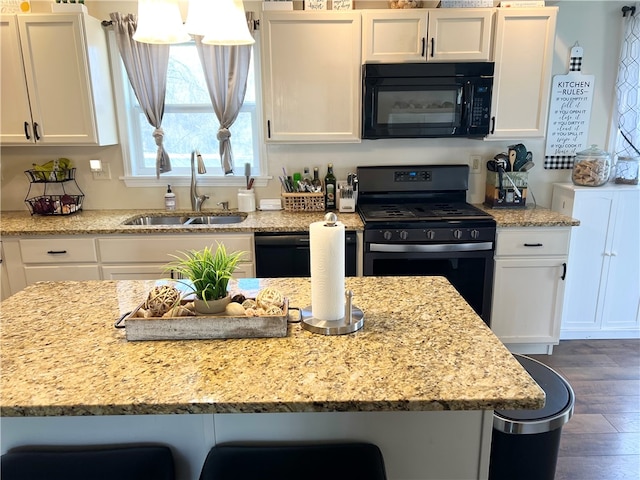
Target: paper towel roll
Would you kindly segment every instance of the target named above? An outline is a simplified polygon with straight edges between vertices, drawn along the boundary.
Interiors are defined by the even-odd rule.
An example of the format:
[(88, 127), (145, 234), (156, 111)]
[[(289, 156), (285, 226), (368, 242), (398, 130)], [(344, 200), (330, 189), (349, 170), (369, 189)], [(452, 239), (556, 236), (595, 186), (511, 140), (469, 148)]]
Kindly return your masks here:
[(345, 225), (337, 221), (333, 226), (327, 225), (325, 221), (310, 223), (310, 260), (311, 282), (311, 309), (314, 318), (329, 321), (338, 320), (344, 317), (345, 301)]

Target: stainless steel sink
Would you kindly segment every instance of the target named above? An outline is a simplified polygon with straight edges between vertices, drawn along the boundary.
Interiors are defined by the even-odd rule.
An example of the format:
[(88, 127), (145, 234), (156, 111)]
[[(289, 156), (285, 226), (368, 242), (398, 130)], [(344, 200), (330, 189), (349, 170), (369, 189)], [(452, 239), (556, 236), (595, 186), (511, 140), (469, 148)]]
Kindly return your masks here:
[(192, 217), (184, 223), (187, 225), (191, 225), (214, 224), (233, 224), (242, 222), (246, 217), (239, 215), (214, 215), (212, 216), (202, 216)]
[(140, 216), (129, 219), (123, 223), (126, 225), (153, 226), (154, 225), (182, 225), (190, 219), (190, 217), (182, 216)]
[(124, 225), (143, 226), (181, 225), (183, 226), (196, 225), (234, 224), (242, 222), (246, 217), (245, 215), (233, 214), (223, 214), (217, 215), (190, 216), (174, 216), (166, 215), (156, 216), (150, 215), (133, 217), (123, 222)]

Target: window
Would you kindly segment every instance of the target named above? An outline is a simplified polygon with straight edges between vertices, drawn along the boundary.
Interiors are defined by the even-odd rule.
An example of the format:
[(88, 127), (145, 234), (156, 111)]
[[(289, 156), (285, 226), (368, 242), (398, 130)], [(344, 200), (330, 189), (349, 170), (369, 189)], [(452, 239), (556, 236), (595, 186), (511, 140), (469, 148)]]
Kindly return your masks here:
[(152, 135), (153, 131), (139, 105), (127, 78), (114, 42), (117, 62), (122, 79), (121, 97), (124, 107), (120, 113), (120, 120), (125, 124), (120, 133), (127, 138), (122, 142), (127, 186), (146, 186), (164, 183), (180, 184), (176, 177), (190, 177), (190, 156), (193, 149), (199, 150), (205, 161), (207, 173), (199, 176), (199, 183), (215, 185), (232, 185), (244, 183), (244, 163), (251, 164), (252, 176), (257, 177), (267, 169), (260, 159), (265, 157), (261, 153), (262, 143), (259, 115), (259, 76), (255, 75), (258, 42), (254, 46), (244, 102), (240, 113), (230, 130), (234, 163), (234, 175), (225, 177), (221, 167), (217, 135), (219, 123), (213, 109), (194, 42), (171, 45), (167, 79), (167, 87), (162, 127), (165, 133), (164, 146), (171, 160), (172, 171), (162, 175), (160, 180), (156, 180), (155, 166), (157, 147)]

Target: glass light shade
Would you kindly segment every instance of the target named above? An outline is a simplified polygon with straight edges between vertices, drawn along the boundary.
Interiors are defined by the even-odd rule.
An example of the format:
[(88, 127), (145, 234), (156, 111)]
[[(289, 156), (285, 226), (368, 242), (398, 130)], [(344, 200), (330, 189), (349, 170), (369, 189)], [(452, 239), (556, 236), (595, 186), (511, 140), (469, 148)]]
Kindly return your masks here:
[(203, 36), (207, 34), (211, 28), (211, 19), (217, 15), (217, 6), (218, 0), (189, 0), (187, 16), (185, 27), (186, 31), (190, 34)]
[(190, 35), (186, 31), (183, 25), (179, 8), (176, 0), (138, 0), (138, 18), (136, 31), (133, 37), (135, 41), (154, 44), (170, 44), (183, 43), (191, 40)]
[[(211, 2), (204, 0), (190, 0), (189, 10), (192, 6), (201, 3), (209, 3), (207, 16), (205, 16), (206, 22), (202, 22), (203, 27), (200, 30), (204, 36), (202, 43), (212, 45), (242, 45), (256, 43), (249, 30), (242, 0), (218, 0)], [(190, 34), (196, 32), (189, 30)]]

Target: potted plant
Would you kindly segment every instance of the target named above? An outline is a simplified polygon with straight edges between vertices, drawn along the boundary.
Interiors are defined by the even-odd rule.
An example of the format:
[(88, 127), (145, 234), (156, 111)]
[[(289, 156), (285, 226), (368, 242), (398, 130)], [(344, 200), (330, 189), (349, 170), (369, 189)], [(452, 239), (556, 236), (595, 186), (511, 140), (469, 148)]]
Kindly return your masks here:
[(202, 250), (190, 250), (186, 252), (179, 252), (182, 256), (170, 255), (177, 260), (168, 263), (165, 267), (166, 271), (172, 271), (181, 277), (190, 280), (190, 283), (181, 282), (197, 295), (194, 301), (195, 308), (198, 313), (210, 314), (222, 312), (230, 301), (230, 297), (227, 288), (238, 263), (245, 252), (241, 251), (228, 253), (223, 244), (218, 243), (215, 253), (212, 248), (206, 247)]

